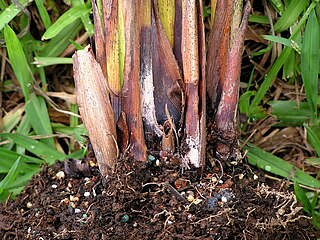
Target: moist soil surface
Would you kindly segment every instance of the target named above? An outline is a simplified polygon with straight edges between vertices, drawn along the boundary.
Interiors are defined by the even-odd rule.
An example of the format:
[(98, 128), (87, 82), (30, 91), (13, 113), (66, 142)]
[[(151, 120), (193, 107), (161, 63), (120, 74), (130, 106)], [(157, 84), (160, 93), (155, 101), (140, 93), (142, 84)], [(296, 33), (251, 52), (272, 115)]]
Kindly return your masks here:
[(216, 160), (211, 161), (201, 177), (197, 171), (189, 170), (183, 170), (173, 164), (155, 160), (150, 155), (148, 164), (134, 161), (129, 158), (125, 158), (117, 164), (116, 173), (103, 180), (95, 164), (95, 159), (88, 157), (81, 161), (71, 159), (64, 162), (58, 162), (52, 166), (45, 166), (42, 171), (31, 180), (16, 201), (9, 200), (4, 204), (0, 206), (0, 239), (282, 239), (316, 239), (320, 237), (320, 233), (310, 224), (310, 220), (305, 216), (301, 207), (296, 201), (289, 182), (270, 179), (262, 172), (247, 165), (245, 159), (236, 165), (228, 164), (222, 164)]

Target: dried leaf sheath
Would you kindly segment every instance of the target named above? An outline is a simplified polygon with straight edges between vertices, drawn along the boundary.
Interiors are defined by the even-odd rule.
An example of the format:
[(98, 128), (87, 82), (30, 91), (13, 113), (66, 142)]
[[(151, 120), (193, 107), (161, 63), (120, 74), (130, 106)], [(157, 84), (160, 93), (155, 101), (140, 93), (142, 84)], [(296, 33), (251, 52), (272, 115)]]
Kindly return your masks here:
[(107, 176), (110, 170), (114, 169), (115, 163), (118, 156), (118, 152), (116, 140), (116, 129), (114, 115), (110, 102), (106, 85), (107, 83), (103, 74), (100, 66), (95, 59), (89, 45), (83, 50), (77, 51), (73, 57), (74, 65), (74, 76), (76, 89), (77, 101), (79, 105), (79, 110), (83, 121), (88, 131), (89, 135), (102, 176)]
[(204, 25), (203, 10), (202, 12), (203, 6), (202, 1), (199, 1), (198, 8), (198, 22), (199, 26), (198, 31), (199, 45), (199, 58), (200, 68), (199, 72), (200, 76), (199, 83), (199, 116), (200, 120), (199, 124), (200, 130), (200, 145), (199, 149), (200, 163), (203, 171), (205, 170), (206, 162), (206, 110), (207, 106), (206, 101), (206, 74), (206, 57), (205, 34), (205, 29)]
[(122, 105), (122, 110), (127, 114), (127, 122), (129, 130), (130, 150), (136, 160), (147, 161), (146, 145), (145, 142), (144, 130), (142, 120), (141, 112), (140, 89), (140, 84), (139, 82), (140, 76), (140, 20), (137, 13), (138, 9), (138, 6), (134, 0), (124, 0), (121, 5), (124, 18), (125, 55), (124, 74), (124, 81), (122, 91), (123, 98)]
[(218, 139), (218, 143), (216, 147), (217, 152), (220, 158), (227, 160), (237, 147), (238, 133), (236, 115), (237, 117), (237, 109), (239, 94), (240, 75), (241, 65), (241, 60), (243, 49), (244, 34), (248, 24), (248, 18), (251, 10), (251, 6), (249, 0), (245, 7), (244, 11), (244, 15), (236, 37), (234, 39), (233, 45), (231, 49), (228, 54), (227, 66), (226, 70), (225, 79), (223, 83), (222, 93), (217, 112), (215, 118), (215, 124), (218, 135), (222, 140)]
[(96, 59), (97, 61), (100, 65), (104, 75), (106, 76), (106, 58), (105, 39), (105, 33), (103, 27), (103, 21), (102, 17), (101, 17), (98, 9), (98, 5), (97, 5), (99, 0), (93, 0), (92, 3), (93, 12), (94, 24), (94, 32), (96, 55)]
[(172, 48), (162, 26), (158, 12), (157, 5), (154, 0), (152, 19), (152, 56), (154, 88), (155, 100), (156, 115), (159, 123), (163, 124), (167, 117), (165, 110), (166, 106), (173, 118), (175, 124), (179, 123), (184, 104), (183, 99), (183, 90), (179, 83), (182, 79), (180, 73)]
[(141, 44), (140, 63), (141, 67), (140, 74), (141, 96), (142, 108), (142, 115), (145, 125), (147, 133), (150, 132), (157, 135), (159, 137), (161, 137), (163, 133), (158, 124), (156, 117), (154, 98), (154, 87), (153, 76), (152, 53), (152, 21), (151, 19), (152, 5), (150, 0), (140, 0), (140, 11), (142, 15), (142, 20), (140, 36), (141, 36)]
[(226, 0), (224, 1), (217, 1), (216, 6), (216, 11), (214, 14), (214, 20), (211, 33), (209, 39), (208, 51), (207, 60), (207, 89), (208, 95), (211, 100), (211, 108), (216, 109), (219, 103), (222, 89), (225, 78), (227, 63), (228, 54), (230, 43), (230, 31), (232, 8), (232, 4), (233, 0)]
[(183, 71), (186, 93), (185, 126), (185, 141), (189, 148), (187, 155), (185, 156), (187, 161), (195, 167), (200, 167), (200, 147), (199, 104), (199, 60), (198, 29), (197, 8), (195, 0), (184, 0), (182, 34), (182, 49)]
[(110, 95), (112, 105), (115, 113), (115, 115), (117, 120), (119, 116), (121, 111), (121, 97), (119, 97), (121, 94), (120, 59), (119, 33), (118, 8), (118, 0), (103, 0), (104, 22), (105, 30), (104, 28), (105, 36), (105, 55), (106, 62), (102, 65), (106, 65), (106, 69), (107, 79), (110, 89), (115, 93)]

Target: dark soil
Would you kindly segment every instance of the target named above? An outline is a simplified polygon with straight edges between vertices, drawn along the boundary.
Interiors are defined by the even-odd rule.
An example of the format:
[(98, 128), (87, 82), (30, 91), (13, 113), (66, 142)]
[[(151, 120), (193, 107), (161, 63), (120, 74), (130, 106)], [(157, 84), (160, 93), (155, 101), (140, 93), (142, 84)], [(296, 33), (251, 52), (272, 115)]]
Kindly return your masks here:
[(223, 166), (223, 172), (219, 162), (213, 161), (206, 174), (198, 179), (196, 172), (190, 171), (183, 172), (175, 167), (152, 161), (147, 164), (135, 162), (129, 159), (119, 162), (116, 173), (106, 180), (101, 178), (93, 159), (88, 158), (81, 163), (76, 160), (70, 160), (64, 163), (59, 162), (52, 166), (45, 166), (42, 172), (35, 176), (15, 202), (10, 200), (0, 207), (0, 239), (282, 239), (317, 239), (320, 235), (312, 226), (309, 219), (303, 214), (302, 209), (296, 202), (293, 194), (287, 182), (275, 181), (265, 178), (263, 173), (252, 169), (245, 163), (241, 163), (236, 166)]

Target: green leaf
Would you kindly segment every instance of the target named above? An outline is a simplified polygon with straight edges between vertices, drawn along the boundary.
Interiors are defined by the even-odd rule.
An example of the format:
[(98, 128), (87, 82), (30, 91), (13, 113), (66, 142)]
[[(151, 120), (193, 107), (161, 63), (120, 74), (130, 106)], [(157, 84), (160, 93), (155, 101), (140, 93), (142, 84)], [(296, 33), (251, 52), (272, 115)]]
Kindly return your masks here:
[(21, 160), (21, 169), (26, 172), (33, 169), (38, 168), (39, 168), (40, 164), (44, 164), (45, 163), (43, 160), (24, 155), (21, 155), (15, 152), (1, 148), (0, 149), (0, 160), (1, 158), (0, 165), (0, 173), (7, 173), (13, 165), (16, 160), (16, 159), (20, 158)]
[(73, 7), (66, 12), (58, 18), (58, 20), (48, 29), (47, 30), (42, 37), (42, 40), (45, 40), (50, 39), (54, 37), (58, 34), (67, 26), (71, 24), (76, 20), (85, 14), (87, 14), (91, 9), (90, 4), (81, 4), (81, 5)]
[(8, 53), (11, 65), (12, 68), (18, 80), (23, 92), (25, 99), (28, 100), (30, 95), (29, 90), (30, 85), (31, 87), (31, 71), (27, 62), (25, 54), (19, 41), (13, 30), (7, 25), (6, 25), (4, 29), (4, 34)]
[[(92, 36), (94, 33), (94, 27), (90, 18), (89, 14), (88, 13), (81, 16), (81, 18), (82, 22), (85, 28), (85, 29), (89, 36)], [(82, 4), (84, 4), (84, 0), (73, 0), (72, 2), (73, 6), (78, 6)]]
[[(22, 10), (18, 7), (13, 3), (3, 11), (0, 15), (0, 31), (4, 28), (6, 24), (7, 24), (18, 15), (21, 11)], [(24, 7), (29, 3), (33, 1), (23, 0), (19, 0), (20, 4)]]
[(291, 39), (289, 39), (277, 36), (269, 35), (263, 35), (263, 38), (269, 41), (276, 42), (288, 47), (291, 47), (299, 53), (301, 53), (301, 44), (295, 42)]
[(281, 0), (270, 0), (270, 2), (273, 6), (276, 11), (281, 14), (284, 12), (284, 8), (283, 4)]
[(62, 64), (72, 64), (72, 58), (58, 57), (35, 57), (34, 60), (33, 64), (36, 64), (37, 67), (44, 67), (53, 65)]
[(278, 121), (277, 126), (301, 126), (306, 122), (307, 122), (310, 117), (312, 113), (310, 109), (308, 104), (305, 102), (300, 102), (299, 105), (296, 102), (292, 101), (283, 101), (277, 100), (279, 101), (270, 101), (269, 104), (271, 105), (272, 109), (272, 115), (275, 116)]
[(318, 74), (319, 70), (320, 48), (320, 35), (319, 31), (320, 31), (318, 22), (314, 10), (311, 13), (307, 23), (303, 40), (301, 58), (301, 70), (302, 78), (304, 83), (307, 100), (311, 110), (312, 110), (311, 120), (314, 121), (317, 117), (317, 109), (318, 87)]
[[(279, 71), (287, 59), (290, 55), (292, 48), (288, 47), (285, 47), (276, 61), (272, 66), (269, 71), (265, 76), (265, 78), (263, 82), (257, 92), (257, 93), (252, 101), (251, 106), (257, 106), (264, 97), (265, 94), (271, 86)], [(305, 12), (297, 25), (294, 30), (290, 38), (290, 39), (295, 40), (299, 32), (308, 18), (312, 10), (316, 7), (318, 3), (314, 2), (311, 3), (311, 4)]]
[(47, 29), (51, 26), (51, 23), (52, 25), (50, 17), (44, 5), (44, 4), (43, 0), (35, 0), (36, 5), (40, 16), (46, 30)]
[(49, 41), (41, 52), (40, 55), (42, 57), (56, 57), (60, 55), (67, 47), (70, 43), (69, 40), (72, 39), (77, 36), (77, 35), (82, 28), (83, 30), (83, 26), (80, 19), (78, 19), (72, 23), (64, 28), (59, 34)]
[(50, 164), (52, 164), (57, 160), (64, 160), (68, 157), (63, 153), (59, 152), (55, 149), (48, 145), (36, 140), (32, 139), (29, 137), (17, 134), (3, 133), (0, 136), (6, 139), (11, 140), (17, 144), (18, 145), (22, 146), (28, 150), (30, 152), (43, 159)]
[(268, 90), (272, 84), (278, 73), (281, 68), (289, 56), (292, 49), (291, 47), (285, 47), (276, 61), (272, 66), (268, 73), (268, 74), (265, 75), (265, 78), (263, 82), (257, 92), (251, 104), (253, 106), (258, 105), (262, 99), (263, 99), (265, 94)]
[(311, 203), (308, 198), (306, 194), (302, 188), (301, 188), (297, 182), (294, 182), (294, 191), (297, 198), (298, 202), (302, 203), (303, 205), (304, 210), (310, 214), (312, 213), (313, 209)]
[(292, 26), (299, 16), (305, 9), (309, 3), (309, 0), (291, 0), (289, 5), (288, 7), (278, 21), (275, 23), (274, 28), (276, 32), (281, 32), (288, 29), (291, 25)]
[[(31, 99), (27, 102), (25, 106), (25, 110), (31, 124), (37, 135), (51, 135), (53, 134), (47, 108), (45, 101), (42, 96), (37, 96), (33, 94), (32, 96), (31, 94)], [(50, 146), (54, 147), (54, 141), (52, 137), (50, 138), (46, 138), (39, 140), (44, 143), (45, 143)]]
[(281, 159), (259, 148), (258, 148), (251, 144), (247, 143), (247, 145), (243, 149), (248, 150), (247, 155), (249, 163), (274, 174), (287, 178), (288, 180), (295, 181), (306, 186), (314, 188), (320, 188), (320, 181), (314, 178), (308, 174), (297, 168), (293, 165), (288, 162)]
[(17, 106), (5, 115), (2, 119), (2, 131), (7, 133), (12, 131), (20, 121), (24, 112), (23, 104), (20, 104)]
[(304, 124), (304, 126), (307, 130), (307, 136), (308, 140), (315, 149), (316, 151), (318, 156), (320, 156), (320, 140), (318, 136), (319, 135), (315, 133), (317, 132), (313, 130), (317, 130), (313, 128), (315, 127), (310, 127), (306, 124)]
[(261, 15), (251, 15), (250, 14), (249, 19), (248, 21), (254, 23), (265, 24), (269, 24), (269, 20), (267, 16)]
[(0, 195), (2, 194), (3, 190), (7, 189), (7, 185), (8, 185), (15, 180), (18, 175), (19, 172), (18, 169), (20, 162), (21, 157), (19, 157), (15, 162), (14, 164), (6, 176), (0, 183)]

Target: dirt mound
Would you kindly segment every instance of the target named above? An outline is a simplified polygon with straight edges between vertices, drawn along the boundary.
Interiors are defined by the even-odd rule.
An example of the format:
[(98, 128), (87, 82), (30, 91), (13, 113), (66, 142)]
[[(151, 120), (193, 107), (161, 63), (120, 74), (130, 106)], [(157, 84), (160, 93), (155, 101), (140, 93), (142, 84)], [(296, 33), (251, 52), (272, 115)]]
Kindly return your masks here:
[(0, 239), (7, 239), (283, 239), (317, 239), (320, 235), (310, 224), (309, 219), (303, 214), (302, 209), (296, 202), (293, 194), (286, 182), (273, 182), (243, 163), (237, 166), (223, 166), (223, 172), (220, 165), (213, 166), (208, 173), (200, 178), (196, 172), (191, 170), (183, 172), (176, 167), (168, 167), (150, 157), (149, 164), (137, 163), (127, 159), (118, 164), (117, 172), (106, 180), (102, 179), (94, 163), (90, 160), (85, 161), (80, 164), (72, 160), (52, 166), (46, 166), (41, 173), (35, 176), (15, 202), (11, 201), (0, 207)]

